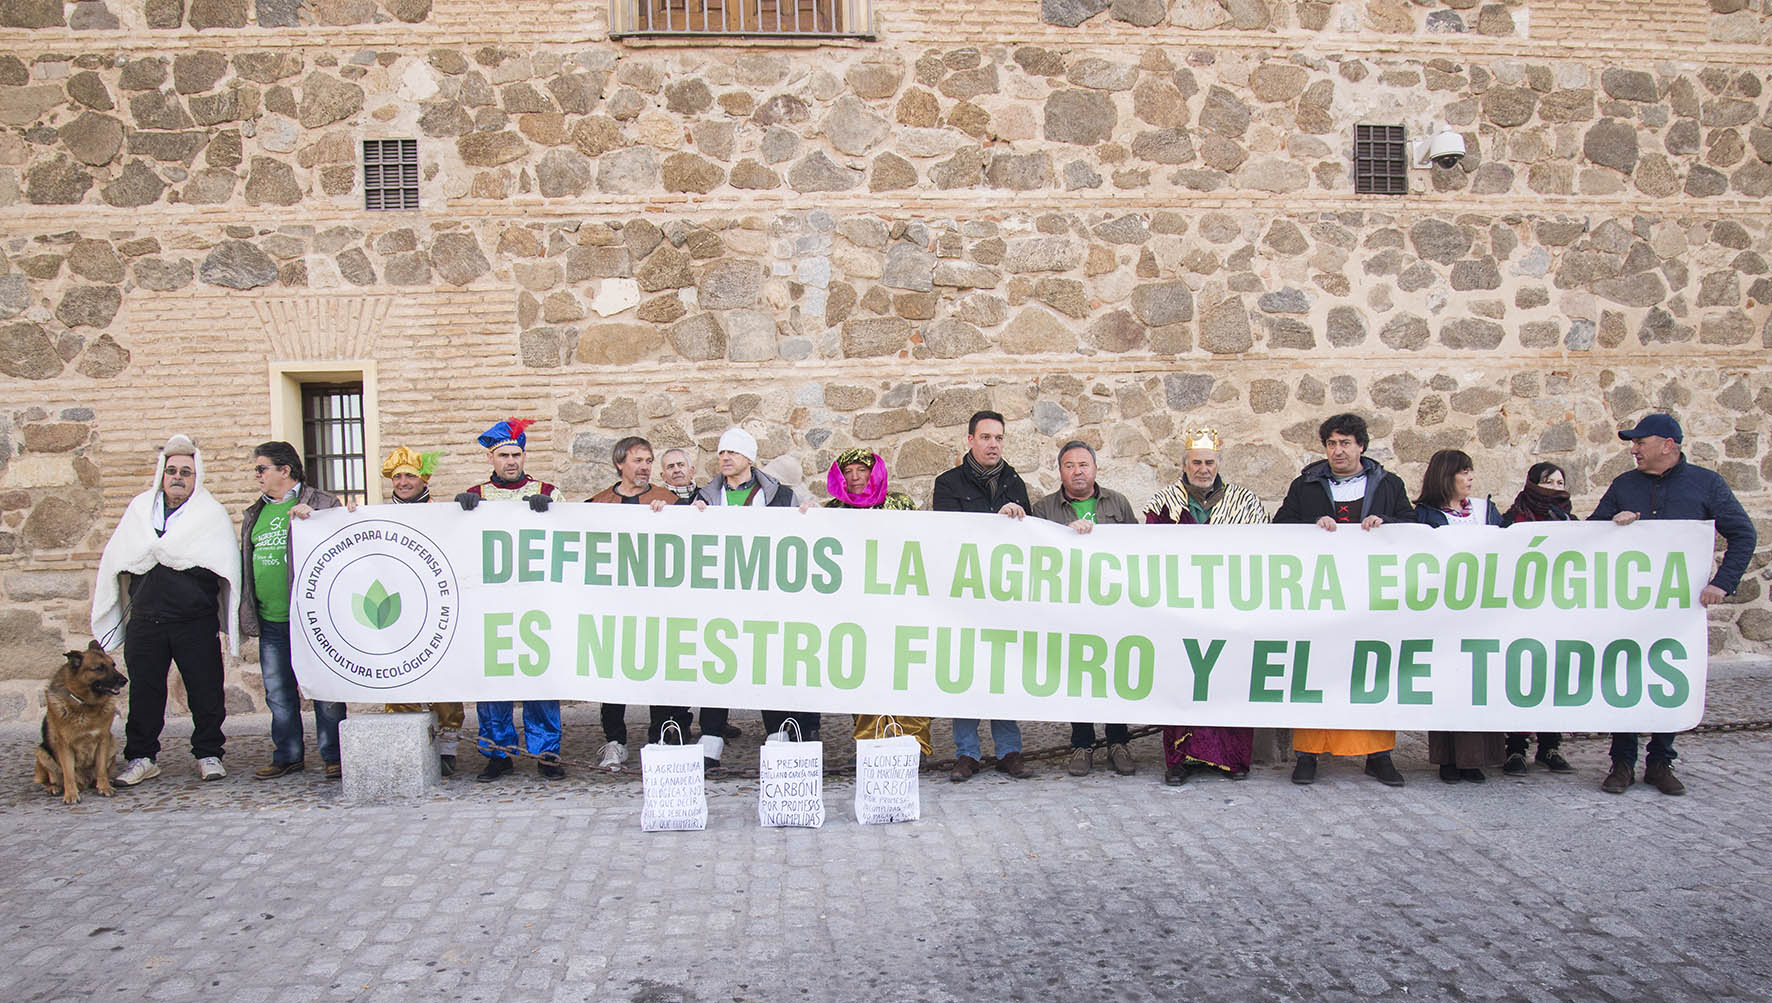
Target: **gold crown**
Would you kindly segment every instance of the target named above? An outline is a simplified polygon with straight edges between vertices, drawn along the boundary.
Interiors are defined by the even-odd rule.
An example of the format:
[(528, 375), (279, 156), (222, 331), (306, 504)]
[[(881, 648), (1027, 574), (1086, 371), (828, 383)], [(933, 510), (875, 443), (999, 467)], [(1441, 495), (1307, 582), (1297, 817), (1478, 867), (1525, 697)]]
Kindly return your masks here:
[(1221, 447), (1221, 438), (1217, 430), (1208, 427), (1186, 429), (1183, 434), (1186, 449), (1191, 450), (1196, 449), (1218, 451)]

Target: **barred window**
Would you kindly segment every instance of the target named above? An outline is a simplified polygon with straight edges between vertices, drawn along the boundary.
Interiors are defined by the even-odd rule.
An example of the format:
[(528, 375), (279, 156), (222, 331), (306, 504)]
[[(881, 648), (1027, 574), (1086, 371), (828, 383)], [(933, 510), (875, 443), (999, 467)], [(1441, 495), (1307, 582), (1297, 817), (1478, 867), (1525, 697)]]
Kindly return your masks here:
[(760, 38), (847, 37), (872, 40), (876, 37), (871, 0), (613, 0), (611, 37), (737, 37)]
[(334, 494), (347, 503), (366, 502), (366, 452), (362, 382), (327, 384), (305, 383), (301, 385), (304, 465), (311, 485)]
[(364, 198), (366, 211), (419, 209), (419, 169), (416, 140), (412, 139), (363, 140)]
[(1399, 126), (1356, 124), (1355, 129), (1354, 158), (1356, 194), (1389, 194), (1406, 195), (1408, 191), (1409, 150), (1404, 128)]

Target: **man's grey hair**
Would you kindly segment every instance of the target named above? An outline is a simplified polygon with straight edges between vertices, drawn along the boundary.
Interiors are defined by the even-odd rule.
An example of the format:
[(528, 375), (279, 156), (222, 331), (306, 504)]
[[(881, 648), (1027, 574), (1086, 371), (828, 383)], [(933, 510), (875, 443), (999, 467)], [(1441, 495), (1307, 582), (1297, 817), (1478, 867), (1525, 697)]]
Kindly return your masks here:
[(1092, 460), (1096, 460), (1096, 454), (1094, 449), (1086, 442), (1079, 440), (1071, 440), (1060, 447), (1058, 454), (1059, 461), (1062, 462), (1064, 455), (1074, 449), (1082, 449), (1088, 452)]
[(674, 453), (683, 455), (687, 460), (688, 456), (687, 451), (681, 447), (671, 447), (660, 454), (660, 459), (662, 460)]

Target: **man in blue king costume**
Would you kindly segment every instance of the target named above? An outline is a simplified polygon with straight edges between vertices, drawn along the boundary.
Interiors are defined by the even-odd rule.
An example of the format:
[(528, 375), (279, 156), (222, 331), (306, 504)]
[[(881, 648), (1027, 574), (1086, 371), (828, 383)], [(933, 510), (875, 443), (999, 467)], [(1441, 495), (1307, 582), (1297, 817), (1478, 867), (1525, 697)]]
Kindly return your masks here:
[[(526, 501), (533, 511), (545, 512), (553, 501), (561, 500), (557, 487), (525, 474), (526, 439), (525, 430), (534, 420), (512, 418), (500, 421), (478, 437), (479, 444), (485, 447), (493, 469), (491, 478), (457, 495), (455, 499), (464, 511), (473, 511), (481, 501)], [(475, 704), (479, 725), (479, 749), (489, 762), (476, 780), (490, 783), (514, 770), (507, 749), (517, 747), (513, 701), (482, 701)], [(535, 701), (525, 700), (522, 707), (527, 752), (540, 758), (539, 773), (546, 780), (564, 779), (565, 771), (559, 760), (561, 741), (560, 703), (556, 700)]]

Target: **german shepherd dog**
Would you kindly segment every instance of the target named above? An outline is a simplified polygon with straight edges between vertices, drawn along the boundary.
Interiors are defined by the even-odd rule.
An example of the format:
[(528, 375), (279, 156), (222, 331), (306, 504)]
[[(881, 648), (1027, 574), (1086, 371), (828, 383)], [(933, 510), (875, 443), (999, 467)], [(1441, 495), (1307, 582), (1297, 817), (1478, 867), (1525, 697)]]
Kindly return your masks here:
[(96, 640), (83, 651), (67, 651), (66, 661), (51, 678), (46, 691), (46, 713), (41, 727), (42, 740), (36, 751), (35, 782), (44, 786), (50, 794), (59, 794), (66, 805), (79, 803), (82, 783), (108, 798), (114, 793), (110, 776), (117, 745), (111, 729), (116, 696), (128, 682)]

